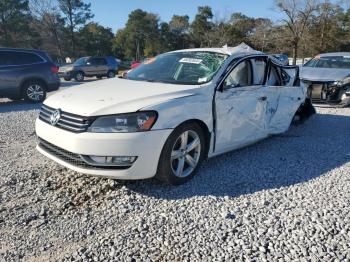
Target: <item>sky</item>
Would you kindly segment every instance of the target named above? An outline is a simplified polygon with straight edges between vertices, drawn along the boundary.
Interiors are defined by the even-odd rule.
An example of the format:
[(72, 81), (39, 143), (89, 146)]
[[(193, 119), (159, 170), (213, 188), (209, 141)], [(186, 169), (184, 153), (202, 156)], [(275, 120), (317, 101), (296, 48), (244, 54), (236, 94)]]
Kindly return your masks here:
[(191, 22), (197, 12), (197, 6), (210, 5), (212, 8), (214, 16), (221, 18), (229, 17), (232, 12), (240, 12), (248, 16), (255, 17), (267, 17), (275, 21), (279, 20), (281, 18), (281, 14), (273, 10), (273, 6), (274, 0), (192, 0), (110, 0), (87, 0), (84, 2), (90, 2), (92, 11), (96, 16), (92, 19), (104, 26), (111, 27), (114, 33), (118, 29), (123, 28), (128, 18), (129, 13), (134, 10), (139, 8), (145, 11), (155, 13), (159, 15), (161, 21), (165, 21), (168, 22), (174, 14), (179, 15), (189, 15)]

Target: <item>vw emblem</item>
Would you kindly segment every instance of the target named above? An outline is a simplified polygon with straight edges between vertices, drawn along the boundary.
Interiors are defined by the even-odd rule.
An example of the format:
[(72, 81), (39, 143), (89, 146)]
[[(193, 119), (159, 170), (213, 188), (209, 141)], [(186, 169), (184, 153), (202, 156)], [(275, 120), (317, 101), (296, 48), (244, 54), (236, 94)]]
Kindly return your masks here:
[(55, 126), (57, 124), (61, 117), (61, 111), (58, 109), (54, 111), (50, 117), (50, 121), (51, 125)]

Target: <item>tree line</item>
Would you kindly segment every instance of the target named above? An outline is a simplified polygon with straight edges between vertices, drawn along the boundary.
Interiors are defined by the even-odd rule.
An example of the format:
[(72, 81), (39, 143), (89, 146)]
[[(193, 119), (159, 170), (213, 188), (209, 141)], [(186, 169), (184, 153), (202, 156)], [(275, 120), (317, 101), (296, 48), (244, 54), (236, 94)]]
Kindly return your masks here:
[(219, 17), (214, 15), (210, 6), (200, 6), (192, 22), (188, 15), (174, 15), (169, 22), (162, 21), (159, 15), (138, 9), (130, 13), (124, 28), (119, 30), (114, 34), (111, 28), (105, 27), (93, 21), (94, 15), (91, 10), (91, 4), (82, 0), (0, 0), (0, 46), (33, 48), (46, 50), (55, 60), (62, 60), (66, 57), (76, 58), (87, 55), (113, 55), (121, 59), (138, 60), (168, 51), (187, 48), (202, 47), (234, 46), (244, 42), (261, 51), (271, 53), (285, 53), (293, 57), (309, 57), (322, 52), (339, 51), (350, 51), (350, 9), (342, 2), (334, 3), (329, 1), (311, 0), (275, 0), (274, 5), (275, 10), (282, 13), (280, 21), (275, 22), (268, 18), (254, 18), (238, 12), (233, 13), (227, 17)]

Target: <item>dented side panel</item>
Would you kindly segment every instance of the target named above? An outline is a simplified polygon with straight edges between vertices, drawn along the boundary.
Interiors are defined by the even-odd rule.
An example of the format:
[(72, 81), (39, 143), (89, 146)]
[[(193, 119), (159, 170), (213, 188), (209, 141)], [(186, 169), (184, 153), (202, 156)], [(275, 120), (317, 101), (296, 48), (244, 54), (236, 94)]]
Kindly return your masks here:
[(250, 144), (267, 136), (266, 123), (266, 102), (263, 88), (259, 86), (254, 87), (234, 88), (222, 92), (218, 92), (216, 98), (216, 112), (217, 118), (216, 137), (216, 153), (220, 153), (246, 145)]
[(305, 99), (305, 92), (304, 88), (300, 87), (288, 87), (284, 86), (280, 87), (266, 87), (266, 92), (268, 97), (269, 97), (267, 106), (266, 117), (268, 131), (269, 135), (281, 133), (287, 131), (292, 121), (294, 116), (298, 109)]

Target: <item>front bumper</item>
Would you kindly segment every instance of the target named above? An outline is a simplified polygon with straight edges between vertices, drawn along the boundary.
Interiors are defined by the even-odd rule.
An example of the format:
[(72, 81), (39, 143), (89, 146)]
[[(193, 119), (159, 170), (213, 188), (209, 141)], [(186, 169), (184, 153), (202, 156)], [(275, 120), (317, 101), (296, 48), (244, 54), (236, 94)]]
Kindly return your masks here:
[(345, 98), (349, 97), (350, 95), (350, 87), (348, 86), (340, 86), (334, 85), (334, 82), (310, 82), (309, 86), (309, 90), (311, 98), (312, 98), (313, 102), (317, 102), (333, 104), (337, 104), (341, 102)]
[(74, 156), (79, 155), (108, 156), (137, 156), (137, 160), (129, 168), (118, 168), (114, 169), (108, 168), (99, 168), (81, 165), (73, 161), (69, 161), (45, 147), (38, 145), (37, 148), (39, 152), (60, 164), (73, 170), (81, 173), (104, 177), (119, 179), (139, 179), (152, 178), (156, 173), (159, 159), (164, 143), (172, 131), (171, 129), (146, 132), (132, 133), (110, 133), (106, 134), (98, 133), (73, 133), (50, 125), (38, 119), (36, 121), (36, 132), (38, 137), (53, 146), (62, 149), (63, 152), (67, 152)]

